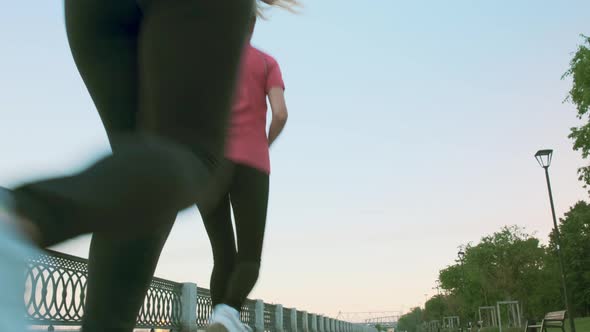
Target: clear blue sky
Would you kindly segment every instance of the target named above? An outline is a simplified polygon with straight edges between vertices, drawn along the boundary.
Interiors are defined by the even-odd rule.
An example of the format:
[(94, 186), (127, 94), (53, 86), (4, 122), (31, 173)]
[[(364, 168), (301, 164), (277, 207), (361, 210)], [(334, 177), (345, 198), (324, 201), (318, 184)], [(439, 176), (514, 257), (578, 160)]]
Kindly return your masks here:
[[(404, 310), (424, 302), (424, 294), (432, 294), (438, 270), (453, 262), (459, 245), (476, 240), (508, 224), (519, 224), (544, 239), (552, 226), (543, 173), (532, 156), (539, 148), (552, 148), (556, 151), (551, 171), (559, 216), (578, 200), (588, 198), (577, 179), (576, 168), (584, 164), (567, 139), (569, 128), (579, 123), (571, 105), (562, 103), (571, 82), (559, 80), (583, 33), (590, 34), (589, 1), (472, 1), (354, 1), (318, 0), (304, 2), (305, 9), (299, 16), (273, 10), (270, 21), (259, 24), (253, 43), (275, 56), (283, 68), (290, 114), (288, 127), (272, 151), (271, 200), (261, 278), (251, 297), (334, 316), (340, 311)], [(6, 5), (0, 16), (1, 59), (0, 64), (0, 133), (0, 185), (12, 185), (34, 178), (76, 171), (108, 150), (105, 134), (71, 58), (65, 36), (61, 2), (23, 0)], [(156, 275), (179, 281), (192, 281), (207, 287), (212, 260), (208, 241), (196, 210), (190, 209), (180, 215), (163, 255)], [(86, 257), (88, 236), (60, 245), (58, 249)]]

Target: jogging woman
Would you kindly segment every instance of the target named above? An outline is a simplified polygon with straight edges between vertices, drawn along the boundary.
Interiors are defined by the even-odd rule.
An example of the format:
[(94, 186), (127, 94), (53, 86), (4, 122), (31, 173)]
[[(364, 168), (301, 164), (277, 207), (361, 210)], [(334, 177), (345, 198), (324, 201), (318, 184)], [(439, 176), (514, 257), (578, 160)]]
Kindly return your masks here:
[[(243, 51), (242, 62), (234, 105), (231, 115), (226, 152), (226, 160), (221, 177), (226, 189), (215, 207), (208, 213), (201, 213), (211, 243), (214, 259), (214, 266), (211, 277), (210, 286), (213, 310), (208, 331), (226, 331), (233, 332), (244, 331), (246, 327), (240, 321), (241, 307), (258, 279), (260, 267), (266, 219), (269, 190), (269, 176), (270, 172), (269, 147), (279, 136), (287, 120), (287, 109), (284, 96), (284, 84), (279, 66), (275, 59), (248, 43)], [(266, 132), (267, 97), (270, 103), (272, 114), (268, 137)], [(233, 210), (237, 240), (236, 248), (230, 209)], [(253, 14), (250, 25), (250, 39), (254, 29), (257, 16)]]
[[(0, 198), (0, 331), (22, 331), (22, 262), (35, 246), (49, 246), (85, 233), (94, 233), (90, 253), (89, 275), (83, 328), (85, 332), (103, 331), (131, 332), (142, 303), (161, 249), (178, 211), (197, 203), (206, 193), (202, 190), (223, 154), (227, 126), (240, 60), (253, 7), (253, 0), (198, 1), (194, 0), (65, 0), (65, 16), (68, 39), (76, 65), (99, 113), (114, 152), (76, 175), (28, 183), (11, 190), (1, 190)], [(146, 249), (146, 238), (154, 245)]]

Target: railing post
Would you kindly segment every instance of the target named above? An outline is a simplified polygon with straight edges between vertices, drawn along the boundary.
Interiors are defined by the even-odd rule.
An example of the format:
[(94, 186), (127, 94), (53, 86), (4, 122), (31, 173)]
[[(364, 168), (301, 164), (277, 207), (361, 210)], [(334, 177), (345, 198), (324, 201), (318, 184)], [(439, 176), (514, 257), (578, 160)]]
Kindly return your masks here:
[(323, 319), (324, 317), (320, 315), (317, 316), (317, 321), (318, 325), (317, 326), (318, 328), (318, 332), (325, 332), (324, 327), (324, 323)]
[(292, 308), (290, 313), (291, 317), (291, 331), (289, 332), (297, 332), (297, 310), (294, 308)]
[(305, 311), (303, 311), (302, 314), (302, 327), (303, 332), (309, 332), (309, 326), (308, 317), (308, 313)]
[(275, 326), (275, 330), (278, 332), (283, 332), (283, 309), (282, 305), (279, 304), (275, 306), (275, 320), (274, 322)]
[(264, 332), (265, 327), (264, 324), (264, 304), (263, 300), (256, 300), (255, 307), (255, 322), (254, 331), (257, 332)]
[(309, 332), (318, 332), (317, 319), (317, 315), (315, 314), (311, 314), (311, 331)]
[(197, 332), (198, 329), (197, 324), (197, 284), (193, 283), (183, 283), (181, 293), (181, 332)]

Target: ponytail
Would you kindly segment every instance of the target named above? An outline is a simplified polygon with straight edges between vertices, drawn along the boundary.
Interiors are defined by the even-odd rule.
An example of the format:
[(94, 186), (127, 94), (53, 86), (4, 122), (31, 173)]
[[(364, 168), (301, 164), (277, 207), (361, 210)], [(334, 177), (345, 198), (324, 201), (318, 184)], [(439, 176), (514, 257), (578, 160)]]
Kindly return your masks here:
[(301, 7), (300, 1), (296, 0), (258, 0), (256, 3), (256, 16), (261, 18), (265, 18), (264, 13), (265, 10), (271, 7), (278, 7), (296, 13), (295, 7)]

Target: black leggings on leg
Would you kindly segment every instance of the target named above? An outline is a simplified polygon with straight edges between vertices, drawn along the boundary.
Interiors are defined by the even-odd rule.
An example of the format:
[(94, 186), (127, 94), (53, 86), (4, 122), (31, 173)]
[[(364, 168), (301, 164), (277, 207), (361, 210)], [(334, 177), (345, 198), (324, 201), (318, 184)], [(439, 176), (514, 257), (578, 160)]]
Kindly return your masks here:
[(252, 0), (210, 1), (180, 0), (155, 0), (141, 1), (145, 8), (139, 8), (137, 0), (65, 0), (66, 26), (74, 60), (100, 115), (115, 153), (76, 175), (26, 184), (14, 190), (19, 211), (36, 223), (42, 233), (42, 245), (48, 246), (84, 233), (95, 232), (91, 245), (88, 290), (83, 331), (131, 332), (163, 245), (178, 211), (198, 202), (203, 194), (201, 190), (223, 149), (226, 123), (229, 112), (239, 59), (252, 7)]
[[(269, 175), (250, 167), (238, 164), (234, 164), (227, 193), (212, 212), (202, 217), (211, 243), (214, 257), (214, 265), (210, 284), (212, 301), (213, 305), (224, 303), (240, 311), (242, 305), (258, 279), (266, 221), (269, 187)], [(234, 213), (238, 248), (236, 249), (230, 210), (230, 203)]]
[(171, 222), (144, 234), (128, 239), (113, 236), (107, 233), (93, 233), (89, 257), (89, 277), (87, 285), (87, 294), (83, 327), (83, 332), (106, 331), (133, 331), (138, 313), (139, 308), (143, 305), (146, 292), (150, 285), (162, 249), (169, 234), (175, 215), (164, 219)]
[(215, 161), (223, 152), (228, 117), (242, 48), (253, 3), (249, 0), (213, 1), (178, 0), (158, 0), (144, 1), (146, 7), (142, 11), (135, 0), (65, 0), (67, 34), (75, 62), (107, 130), (115, 154), (101, 160), (82, 172), (73, 176), (30, 183), (16, 189), (17, 203), (22, 213), (38, 224), (43, 236), (43, 245), (51, 245), (80, 234), (96, 231), (133, 234), (138, 228), (147, 229), (162, 223), (158, 215), (170, 215), (197, 202)]

